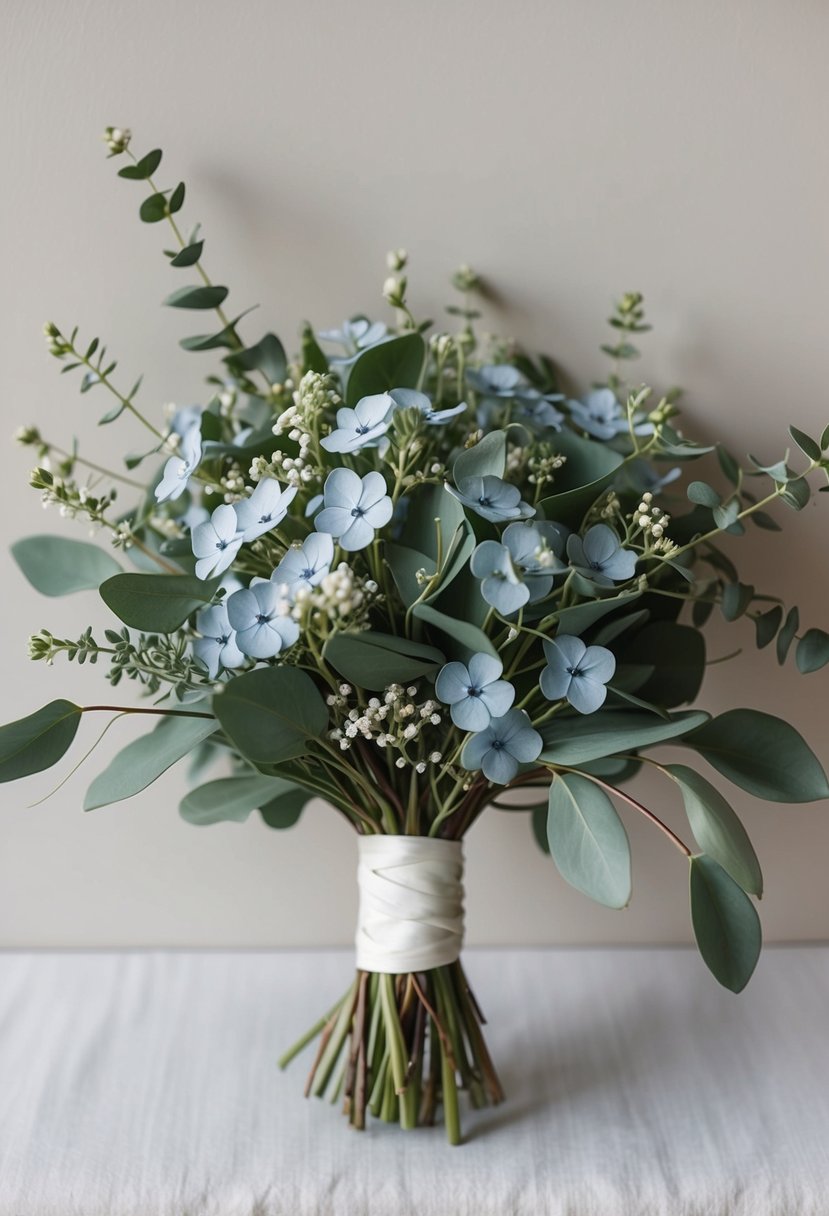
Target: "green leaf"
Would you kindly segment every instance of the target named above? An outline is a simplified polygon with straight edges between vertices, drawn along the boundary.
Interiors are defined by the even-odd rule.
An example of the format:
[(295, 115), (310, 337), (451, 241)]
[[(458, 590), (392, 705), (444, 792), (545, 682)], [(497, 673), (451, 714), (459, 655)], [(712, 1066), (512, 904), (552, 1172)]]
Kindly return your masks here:
[(739, 484), (740, 470), (738, 463), (730, 452), (721, 444), (717, 444), (716, 449), (717, 458), (723, 473), (732, 485), (736, 486)]
[(354, 362), (348, 374), (345, 395), (345, 404), (351, 408), (364, 396), (381, 393), (397, 387), (415, 388), (418, 384), (425, 358), (425, 345), (420, 333), (408, 333), (364, 350)]
[(829, 784), (818, 760), (794, 727), (773, 715), (750, 709), (734, 709), (716, 717), (681, 740), (683, 744), (693, 748), (730, 781), (757, 797), (776, 802), (809, 802), (829, 797)]
[(557, 774), (550, 787), (547, 822), (547, 836), (551, 855), (560, 873), (572, 885), (594, 900), (611, 908), (622, 908), (629, 902), (631, 891), (631, 863), (629, 841), (624, 827), (611, 801), (601, 788), (587, 778), (576, 774)]
[(301, 788), (294, 788), (278, 795), (259, 808), (261, 817), (268, 827), (278, 830), (284, 830), (294, 826), (312, 795)]
[(703, 855), (690, 858), (690, 897), (692, 922), (696, 939), (702, 958), (718, 982), (735, 993), (743, 990), (754, 971), (762, 945), (762, 932), (756, 909), (744, 891), (716, 861)]
[(220, 348), (233, 348), (236, 344), (235, 326), (253, 309), (247, 309), (221, 330), (213, 334), (202, 334), (184, 338), (179, 341), (179, 345), (186, 350), (198, 353)]
[(748, 518), (758, 527), (764, 530), (773, 531), (781, 531), (782, 528), (772, 516), (765, 512), (758, 510), (752, 512)]
[(0, 782), (12, 781), (48, 769), (63, 757), (74, 739), (82, 712), (80, 707), (66, 700), (55, 700), (29, 716), (0, 727)]
[[(221, 822), (245, 822), (252, 811), (261, 808), (285, 794), (297, 792), (297, 787), (290, 781), (257, 775), (216, 779), (190, 791), (180, 803), (179, 812), (182, 818), (193, 825), (206, 826)], [(303, 791), (299, 791), (306, 801), (311, 795)]]
[(170, 266), (177, 268), (183, 268), (191, 266), (195, 264), (200, 260), (202, 254), (204, 243), (202, 239), (185, 246), (175, 257), (171, 259)]
[(798, 669), (803, 675), (819, 670), (829, 662), (829, 633), (817, 628), (811, 628), (799, 639), (796, 650), (796, 664)]
[(156, 223), (165, 219), (168, 216), (166, 196), (162, 193), (158, 192), (151, 195), (143, 201), (139, 209), (139, 216), (142, 221), (146, 223)]
[(555, 615), (560, 633), (574, 636), (578, 636), (600, 619), (640, 598), (641, 592), (635, 591), (573, 606), (561, 610)]
[(235, 747), (255, 768), (267, 773), (282, 761), (307, 754), (311, 742), (320, 738), (328, 728), (329, 712), (323, 698), (309, 675), (299, 669), (288, 667), (270, 667), (252, 671), (230, 681), (221, 692), (214, 696), (213, 707), (221, 725)]
[(678, 738), (696, 729), (709, 720), (709, 715), (701, 711), (686, 711), (673, 715), (668, 722), (654, 715), (638, 711), (608, 710), (578, 718), (572, 717), (554, 719), (540, 727), (545, 746), (540, 759), (548, 764), (575, 765)]
[(629, 630), (643, 624), (648, 620), (650, 613), (648, 609), (641, 609), (638, 611), (623, 615), (607, 623), (599, 629), (591, 639), (591, 644), (606, 646), (612, 641)]
[(789, 433), (794, 441), (802, 452), (812, 460), (819, 461), (821, 457), (821, 448), (817, 441), (813, 439), (804, 432), (793, 426), (789, 426)]
[(771, 477), (776, 483), (786, 483), (791, 476), (784, 459), (767, 466), (762, 465), (753, 455), (749, 454), (749, 459), (756, 468), (758, 472), (765, 473)]
[(721, 495), (709, 485), (702, 481), (697, 480), (691, 482), (687, 488), (687, 496), (689, 500), (697, 504), (708, 507), (712, 509), (721, 505), (722, 501)]
[(177, 213), (183, 205), (185, 196), (185, 183), (180, 181), (170, 195), (168, 203), (168, 210), (171, 215)]
[(145, 180), (151, 177), (157, 170), (162, 160), (162, 152), (159, 148), (149, 152), (134, 165), (128, 165), (118, 171), (118, 177), (130, 180)]
[(223, 286), (205, 286), (198, 285), (183, 287), (173, 292), (164, 300), (164, 304), (171, 307), (196, 310), (213, 309), (220, 307), (228, 295), (228, 289)]
[(234, 372), (246, 372), (258, 370), (264, 374), (271, 384), (282, 384), (287, 376), (287, 358), (283, 345), (277, 336), (272, 333), (266, 333), (258, 343), (241, 351), (235, 352), (225, 358), (226, 365)]
[(801, 477), (788, 482), (785, 490), (781, 493), (780, 498), (787, 506), (796, 511), (802, 510), (809, 502), (811, 493), (809, 484), (806, 478)]
[(548, 806), (545, 802), (531, 811), (531, 825), (533, 837), (540, 850), (546, 855), (550, 855), (550, 849), (547, 837), (547, 828)]
[(329, 361), (317, 342), (311, 325), (306, 321), (302, 326), (301, 337), (301, 355), (303, 371), (312, 371), (322, 374), (328, 373), (329, 367)]
[(751, 585), (747, 585), (737, 582), (733, 582), (724, 584), (722, 592), (721, 609), (724, 618), (728, 621), (734, 621), (745, 613), (753, 601), (755, 588)]
[(25, 577), (34, 588), (45, 595), (54, 597), (90, 589), (97, 589), (104, 580), (120, 572), (121, 567), (109, 553), (92, 544), (62, 537), (42, 534), (21, 539), (11, 546), (11, 553)]
[(705, 672), (706, 649), (704, 637), (697, 629), (670, 621), (654, 621), (636, 635), (622, 653), (624, 663), (652, 665), (654, 671), (637, 690), (645, 699), (669, 708), (694, 701), (699, 692)]
[(721, 506), (714, 506), (713, 511), (714, 521), (719, 529), (734, 534), (740, 534), (744, 531), (744, 527), (738, 519), (740, 508), (739, 501), (735, 498)]
[(457, 485), (464, 478), (491, 476), (503, 478), (506, 462), (506, 435), (504, 431), (496, 430), (487, 434), (477, 443), (470, 448), (463, 450), (456, 459), (453, 466), (453, 479)]
[(745, 891), (760, 897), (763, 891), (763, 879), (758, 859), (743, 825), (731, 806), (717, 789), (693, 769), (681, 764), (670, 764), (665, 767), (679, 786), (690, 826), (696, 840), (702, 850), (720, 864)]
[(465, 515), (462, 505), (441, 485), (424, 485), (412, 493), (401, 542), (410, 548), (423, 553), (436, 563), (438, 550), (437, 537), (440, 532), (442, 555), (447, 553), (458, 530), (465, 521)]
[(789, 610), (784, 624), (777, 637), (776, 646), (777, 662), (782, 666), (785, 662), (792, 642), (799, 626), (799, 609), (795, 606)]
[(148, 632), (169, 633), (180, 627), (195, 610), (210, 602), (221, 580), (217, 578), (206, 581), (187, 576), (123, 573), (106, 580), (99, 588), (101, 597), (110, 609), (127, 625)]
[(554, 439), (553, 446), (557, 454), (565, 456), (567, 461), (556, 473), (553, 494), (542, 500), (540, 507), (540, 517), (565, 523), (578, 521), (599, 495), (614, 479), (616, 471), (623, 462), (623, 457), (607, 445), (582, 438), (569, 431), (561, 431)]
[(479, 651), (498, 658), (498, 653), (488, 635), (475, 625), (444, 613), (426, 603), (417, 603), (412, 610), (414, 616), (443, 634), (455, 643), (455, 647), (449, 647), (450, 657), (466, 660)]
[(393, 683), (405, 683), (426, 676), (434, 676), (446, 657), (436, 648), (401, 637), (366, 631), (358, 633), (336, 633), (329, 637), (323, 649), (323, 657), (344, 678), (357, 686), (374, 691), (381, 690)]
[(424, 591), (424, 586), (419, 583), (417, 577), (419, 571), (425, 570), (427, 575), (432, 576), (436, 573), (434, 560), (426, 555), (408, 547), (385, 541), (383, 548), (383, 557), (391, 572), (397, 589), (406, 608), (415, 603)]
[(757, 648), (761, 649), (769, 645), (774, 638), (779, 628), (783, 618), (783, 607), (778, 604), (755, 618), (756, 642)]
[[(193, 750), (219, 727), (215, 718), (200, 718), (173, 714), (163, 717), (151, 732), (133, 741), (118, 753), (103, 772), (93, 781), (85, 796), (84, 810), (88, 811), (132, 797), (142, 791), (172, 766)], [(196, 712), (204, 712), (207, 702), (197, 702), (191, 708)]]

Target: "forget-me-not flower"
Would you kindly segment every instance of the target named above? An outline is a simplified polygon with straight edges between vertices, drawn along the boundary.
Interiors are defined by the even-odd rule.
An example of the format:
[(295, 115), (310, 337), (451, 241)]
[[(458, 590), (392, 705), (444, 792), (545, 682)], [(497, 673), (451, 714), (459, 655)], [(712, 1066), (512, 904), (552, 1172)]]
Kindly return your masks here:
[(482, 517), (492, 522), (503, 522), (531, 517), (535, 514), (535, 508), (521, 499), (520, 490), (515, 486), (494, 475), (461, 478), (455, 488), (447, 484), (446, 488), (456, 499)]
[(461, 755), (461, 765), (471, 772), (480, 769), (488, 780), (497, 784), (506, 785), (516, 776), (520, 765), (537, 759), (543, 747), (542, 737), (532, 726), (529, 718), (524, 710), (512, 709), (502, 716), (492, 719), (488, 727), (473, 736), (466, 742)]
[(509, 551), (513, 565), (520, 573), (528, 589), (528, 602), (534, 602), (545, 597), (552, 588), (555, 575), (563, 572), (567, 568), (560, 559), (565, 549), (567, 530), (563, 526), (552, 521), (532, 521), (524, 523), (519, 522), (510, 524), (503, 533), (502, 541)]
[(186, 489), (189, 479), (201, 461), (202, 447), (199, 425), (193, 425), (182, 436), (178, 451), (166, 461), (161, 479), (155, 490), (155, 497), (160, 502), (177, 499)]
[(374, 470), (362, 477), (348, 468), (337, 468), (327, 476), (323, 489), (324, 506), (314, 519), (317, 532), (325, 532), (338, 539), (341, 547), (346, 551), (352, 552), (365, 548), (373, 541), (375, 531), (389, 522), (393, 513), (393, 505), (383, 476)]
[(226, 603), (220, 603), (201, 610), (196, 616), (196, 628), (202, 636), (193, 643), (194, 656), (206, 667), (210, 679), (215, 679), (220, 668), (233, 669), (242, 666), (246, 658), (237, 646), (235, 632), (229, 623)]
[(508, 364), (492, 364), (466, 370), (466, 383), (484, 398), (499, 398), (505, 400), (515, 399), (530, 389), (530, 385), (522, 373), (516, 368)]
[(405, 388), (391, 389), (389, 394), (397, 406), (401, 408), (417, 408), (422, 414), (427, 425), (444, 425), (454, 417), (467, 411), (468, 407), (465, 401), (455, 406), (440, 410), (435, 410), (432, 402), (426, 394), (414, 389)]
[[(590, 435), (603, 440), (609, 440), (618, 435), (629, 431), (627, 412), (610, 388), (602, 388), (589, 392), (583, 400), (569, 400), (568, 404), (572, 420)], [(653, 434), (653, 425), (643, 420), (641, 414), (636, 414), (634, 418), (633, 430), (636, 435)]]
[(512, 706), (515, 695), (514, 686), (501, 678), (504, 669), (501, 660), (486, 653), (479, 652), (473, 655), (466, 664), (454, 661), (443, 666), (436, 680), (435, 691), (439, 700), (450, 706), (450, 715), (455, 725), (466, 731), (480, 731), (486, 728), (492, 719), (502, 717)]
[(275, 478), (264, 477), (258, 483), (250, 496), (234, 504), (239, 529), (244, 542), (249, 542), (278, 526), (287, 513), (287, 509), (297, 492), (298, 486), (288, 486), (284, 488)]
[(609, 586), (616, 582), (624, 582), (634, 576), (637, 554), (623, 548), (615, 532), (606, 524), (597, 524), (590, 528), (583, 538), (573, 533), (567, 540), (567, 552), (571, 565), (580, 573), (599, 586)]
[(230, 625), (236, 632), (236, 642), (242, 653), (256, 659), (272, 658), (296, 642), (299, 636), (299, 624), (290, 616), (290, 606), (279, 586), (270, 580), (254, 579), (249, 588), (237, 591), (227, 600), (227, 614)]
[(299, 588), (310, 589), (318, 585), (329, 572), (334, 552), (334, 542), (331, 535), (321, 532), (315, 532), (308, 536), (300, 546), (295, 546), (288, 549), (271, 576), (272, 581), (287, 588), (289, 594), (293, 594)]
[(204, 579), (223, 573), (231, 565), (243, 542), (242, 534), (238, 530), (237, 517), (234, 508), (227, 504), (222, 504), (214, 510), (209, 520), (197, 525), (193, 530), (191, 536), (192, 549), (196, 558), (195, 571), (197, 578)]
[(198, 405), (182, 406), (175, 410), (170, 423), (171, 432), (183, 437), (195, 426), (201, 427), (201, 419), (204, 411), (202, 406)]
[(543, 647), (547, 663), (540, 677), (540, 687), (543, 694), (548, 700), (555, 701), (564, 698), (581, 714), (593, 713), (602, 706), (606, 698), (608, 681), (612, 679), (616, 668), (615, 655), (604, 646), (588, 646), (578, 637), (567, 635), (559, 635), (553, 639), (544, 642)]
[(521, 578), (514, 565), (508, 546), (492, 540), (485, 540), (478, 545), (471, 555), (470, 567), (472, 574), (481, 581), (481, 593), (485, 601), (503, 616), (507, 616), (527, 603), (530, 597), (530, 591)]
[[(528, 394), (519, 399), (517, 410), (513, 413), (513, 420), (522, 423), (534, 432), (538, 432), (549, 429), (560, 431), (564, 420), (564, 415), (550, 403), (550, 398), (543, 397), (539, 394), (531, 395), (536, 391), (530, 390)], [(562, 399), (560, 395), (551, 395), (552, 399)]]
[(336, 420), (337, 428), (319, 442), (326, 451), (339, 453), (356, 451), (364, 447), (377, 444), (387, 431), (391, 414), (394, 409), (395, 403), (388, 392), (366, 396), (359, 400), (353, 409), (344, 407), (337, 410)]

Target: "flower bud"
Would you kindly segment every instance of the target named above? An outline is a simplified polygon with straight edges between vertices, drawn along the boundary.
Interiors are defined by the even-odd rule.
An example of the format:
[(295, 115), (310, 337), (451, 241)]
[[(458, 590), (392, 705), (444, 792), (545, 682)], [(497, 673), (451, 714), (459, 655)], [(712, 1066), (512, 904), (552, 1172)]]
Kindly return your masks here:
[(129, 144), (131, 137), (131, 130), (117, 127), (107, 127), (102, 137), (108, 148), (111, 156), (114, 156), (125, 152)]
[(407, 263), (407, 251), (402, 248), (388, 252), (386, 256), (386, 264), (388, 269), (393, 272), (398, 272), (403, 270)]

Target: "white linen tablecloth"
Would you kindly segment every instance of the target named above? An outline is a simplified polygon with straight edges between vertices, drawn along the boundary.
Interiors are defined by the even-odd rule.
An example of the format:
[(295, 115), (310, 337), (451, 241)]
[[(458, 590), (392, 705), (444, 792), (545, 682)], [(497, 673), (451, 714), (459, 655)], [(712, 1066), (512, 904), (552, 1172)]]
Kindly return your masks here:
[(503, 1107), (463, 1118), (468, 1140), (460, 1149), (446, 1146), (441, 1127), (406, 1133), (378, 1122), (362, 1135), (350, 1130), (337, 1108), (300, 1096), (311, 1049), (283, 1074), (274, 1060), (348, 985), (353, 964), (347, 952), (263, 952), (7, 953), (0, 956), (0, 1216), (543, 1216), (825, 1216), (829, 1211), (829, 948), (768, 949), (746, 994), (736, 998), (717, 987), (691, 949), (470, 951), (465, 955), (469, 977), (489, 1017), (488, 1037), (509, 1098)]

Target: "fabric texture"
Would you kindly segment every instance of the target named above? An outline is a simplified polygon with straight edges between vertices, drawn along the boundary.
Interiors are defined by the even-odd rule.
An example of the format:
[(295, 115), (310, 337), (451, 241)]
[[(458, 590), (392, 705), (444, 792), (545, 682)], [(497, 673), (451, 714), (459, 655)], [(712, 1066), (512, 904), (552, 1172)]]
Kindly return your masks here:
[(829, 1210), (829, 948), (768, 949), (747, 992), (737, 998), (715, 986), (693, 951), (684, 949), (467, 951), (464, 964), (489, 1020), (487, 1034), (509, 1098), (504, 1106), (464, 1117), (467, 1143), (450, 1149), (440, 1127), (406, 1133), (378, 1122), (359, 1135), (331, 1105), (300, 1096), (312, 1047), (283, 1075), (275, 1060), (349, 985), (354, 964), (349, 952), (0, 954), (0, 1216), (507, 1216), (824, 1216)]

